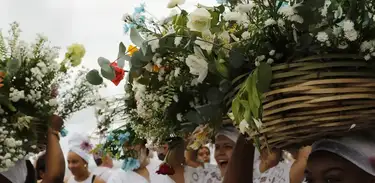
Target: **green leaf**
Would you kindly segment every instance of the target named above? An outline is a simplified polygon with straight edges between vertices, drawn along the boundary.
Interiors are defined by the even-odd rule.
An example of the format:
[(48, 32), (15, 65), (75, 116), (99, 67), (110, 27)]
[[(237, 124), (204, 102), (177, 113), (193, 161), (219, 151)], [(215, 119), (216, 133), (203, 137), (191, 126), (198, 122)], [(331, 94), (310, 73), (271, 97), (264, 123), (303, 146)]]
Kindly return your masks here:
[(103, 78), (99, 75), (99, 71), (95, 69), (90, 71), (86, 74), (86, 78), (89, 83), (95, 85), (99, 85), (103, 83)]
[(213, 26), (217, 25), (219, 21), (220, 15), (218, 12), (213, 11), (211, 12), (210, 13), (212, 18), (211, 21), (211, 25)]
[(20, 68), (21, 66), (21, 61), (19, 59), (13, 58), (10, 60), (8, 60), (7, 65), (7, 70), (10, 75), (15, 75)]
[(132, 67), (139, 68), (141, 68), (148, 64), (152, 59), (152, 56), (144, 56), (141, 50), (140, 50), (136, 52), (135, 52), (131, 58), (130, 62)]
[(190, 111), (186, 114), (185, 115), (185, 119), (186, 119), (191, 122), (196, 124), (200, 124), (204, 122), (204, 121), (201, 117), (198, 112), (194, 111)]
[(259, 92), (264, 93), (268, 91), (270, 87), (272, 79), (272, 69), (271, 65), (263, 62), (257, 67), (256, 71), (257, 73), (257, 79), (258, 79), (256, 87), (257, 87)]
[(125, 60), (128, 61), (132, 60), (131, 59), (131, 57), (127, 55), (123, 55), (123, 56), (118, 58), (117, 63), (119, 67), (123, 68), (125, 65)]
[(235, 48), (230, 51), (229, 61), (230, 65), (234, 68), (239, 68), (243, 65), (245, 60), (245, 56), (241, 53), (245, 53), (239, 49), (238, 49)]
[(131, 28), (130, 33), (130, 38), (132, 43), (136, 45), (136, 46), (140, 48), (142, 47), (142, 43), (145, 41), (135, 28)]
[(235, 120), (235, 121), (238, 125), (242, 119), (242, 116), (240, 116), (240, 100), (236, 98), (232, 101), (232, 112), (234, 116)]
[(224, 96), (224, 95), (219, 89), (215, 87), (212, 87), (207, 91), (206, 96), (208, 100), (211, 104), (220, 104)]
[(98, 63), (100, 67), (104, 67), (110, 64), (110, 61), (107, 59), (103, 57), (99, 57), (98, 59)]
[(225, 78), (229, 78), (229, 71), (226, 65), (226, 64), (218, 62), (220, 61), (215, 61), (216, 70), (218, 71), (221, 76)]
[(222, 80), (220, 83), (219, 88), (222, 93), (227, 93), (231, 88), (231, 82), (227, 80)]
[(125, 56), (126, 50), (126, 49), (125, 45), (121, 42), (120, 41), (119, 47), (118, 58), (122, 58), (121, 57)]
[(108, 70), (104, 70), (102, 67), (101, 71), (101, 75), (105, 78), (109, 80), (113, 80), (115, 77), (116, 76), (115, 73), (114, 69), (111, 67), (110, 68), (112, 69)]

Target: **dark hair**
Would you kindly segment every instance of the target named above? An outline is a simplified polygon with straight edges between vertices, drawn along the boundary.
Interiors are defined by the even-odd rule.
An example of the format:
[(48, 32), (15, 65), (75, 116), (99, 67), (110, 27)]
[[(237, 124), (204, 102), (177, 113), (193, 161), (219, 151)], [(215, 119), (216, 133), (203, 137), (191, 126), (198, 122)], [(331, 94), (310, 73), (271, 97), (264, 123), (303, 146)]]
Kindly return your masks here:
[(202, 146), (197, 150), (200, 151), (202, 149), (207, 149), (209, 152), (210, 154), (210, 149), (206, 146)]
[(103, 162), (102, 159), (103, 158), (96, 158), (94, 159), (97, 166), (101, 166)]
[[(37, 181), (37, 172), (39, 175), (39, 171), (36, 172), (35, 168), (34, 170), (34, 167), (30, 161), (31, 160), (26, 160), (27, 174), (25, 183), (36, 183)], [(44, 169), (45, 171), (45, 168)], [(38, 179), (39, 181), (39, 178)]]
[(36, 165), (36, 169), (35, 167), (36, 171), (37, 179), (38, 180), (42, 179), (41, 174), (41, 172), (45, 173), (46, 169), (46, 154), (44, 154), (40, 156), (37, 160)]

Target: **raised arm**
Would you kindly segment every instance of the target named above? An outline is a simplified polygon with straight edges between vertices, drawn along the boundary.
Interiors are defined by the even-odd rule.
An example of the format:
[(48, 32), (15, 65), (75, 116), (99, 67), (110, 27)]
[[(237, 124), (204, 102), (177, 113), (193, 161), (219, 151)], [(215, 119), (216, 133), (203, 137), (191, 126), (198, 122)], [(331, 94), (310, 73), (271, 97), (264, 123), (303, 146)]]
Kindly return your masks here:
[(307, 163), (308, 157), (311, 151), (311, 146), (307, 146), (300, 149), (296, 158), (296, 159), (293, 164), (290, 171), (290, 183), (302, 183), (305, 177), (305, 176), (304, 172), (307, 165)]
[(252, 143), (245, 140), (245, 139), (241, 134), (238, 139), (232, 155), (232, 157), (227, 167), (227, 169), (226, 174), (225, 174), (223, 183), (252, 183), (253, 181), (253, 173), (254, 155), (254, 151), (255, 149)]
[(62, 150), (60, 146), (59, 139), (59, 132), (61, 129), (63, 125), (63, 120), (58, 116), (54, 115), (51, 119), (51, 126), (48, 130), (47, 139), (46, 162), (46, 173), (42, 183), (61, 183), (64, 181), (65, 167), (65, 161)]

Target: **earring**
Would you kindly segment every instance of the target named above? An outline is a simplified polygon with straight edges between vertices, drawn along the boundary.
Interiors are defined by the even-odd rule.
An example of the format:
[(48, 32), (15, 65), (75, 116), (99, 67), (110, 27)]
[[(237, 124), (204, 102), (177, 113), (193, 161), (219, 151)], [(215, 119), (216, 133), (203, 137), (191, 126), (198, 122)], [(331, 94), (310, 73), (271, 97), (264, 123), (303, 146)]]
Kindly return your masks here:
[(87, 164), (85, 164), (84, 167), (87, 168)]

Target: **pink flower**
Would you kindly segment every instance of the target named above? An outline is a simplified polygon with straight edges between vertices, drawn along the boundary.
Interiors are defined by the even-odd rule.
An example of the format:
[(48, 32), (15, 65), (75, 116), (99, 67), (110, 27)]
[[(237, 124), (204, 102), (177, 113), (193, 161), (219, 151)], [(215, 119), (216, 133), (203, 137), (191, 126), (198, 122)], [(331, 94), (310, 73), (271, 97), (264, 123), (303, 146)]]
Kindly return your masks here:
[(80, 146), (81, 149), (87, 152), (90, 152), (92, 150), (93, 146), (90, 142), (86, 141), (83, 141)]

